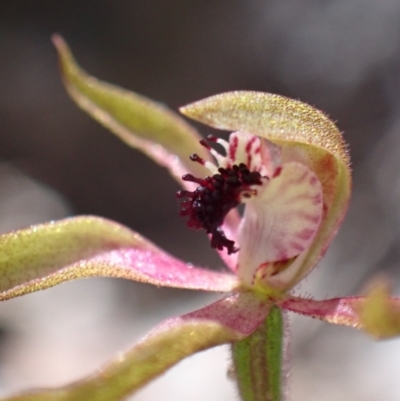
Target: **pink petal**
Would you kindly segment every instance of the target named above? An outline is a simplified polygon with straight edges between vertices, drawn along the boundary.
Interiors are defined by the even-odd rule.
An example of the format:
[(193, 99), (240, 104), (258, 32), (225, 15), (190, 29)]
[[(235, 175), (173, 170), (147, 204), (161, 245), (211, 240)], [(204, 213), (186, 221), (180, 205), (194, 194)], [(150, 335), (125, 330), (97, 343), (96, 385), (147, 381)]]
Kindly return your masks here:
[(237, 286), (237, 279), (232, 275), (215, 272), (195, 267), (172, 257), (138, 234), (114, 222), (92, 216), (84, 216), (35, 226), (0, 236), (0, 299), (4, 300), (27, 293), (47, 288), (63, 282), (75, 279), (95, 276), (106, 277), (117, 277), (139, 281), (161, 286), (214, 291), (230, 291)]
[(400, 335), (400, 298), (389, 297), (386, 285), (379, 285), (374, 286), (366, 297), (356, 297), (338, 298), (322, 301), (318, 301), (292, 297), (278, 303), (279, 306), (291, 311), (317, 318), (335, 324), (344, 325), (364, 330), (373, 337), (380, 339), (396, 337)]
[(127, 352), (121, 353), (88, 377), (60, 388), (35, 390), (9, 397), (3, 400), (16, 401), (49, 400), (66, 401), (76, 400), (83, 401), (109, 401), (124, 400), (171, 367), (185, 358), (197, 352), (219, 345), (233, 342), (242, 339), (253, 332), (266, 317), (270, 307), (249, 294), (237, 294), (215, 303), (203, 309), (180, 317), (167, 320)]
[(156, 249), (153, 244), (152, 249), (121, 249), (101, 254), (91, 259), (79, 263), (78, 268), (88, 269), (89, 271), (101, 268), (106, 276), (108, 271), (112, 277), (119, 277), (126, 278), (159, 286), (200, 290), (222, 292), (231, 291), (239, 285), (234, 275), (204, 269), (179, 260), (157, 248)]
[(161, 329), (169, 330), (176, 325), (182, 324), (185, 322), (208, 321), (216, 323), (223, 326), (227, 329), (236, 332), (236, 339), (250, 335), (264, 321), (270, 310), (271, 304), (267, 302), (260, 300), (257, 296), (250, 292), (237, 293), (216, 302), (204, 308), (173, 319), (168, 320), (156, 329), (157, 333)]
[[(285, 286), (280, 281), (279, 270), (267, 265), (275, 262), (286, 261), (298, 255), (308, 248), (312, 243), (318, 230), (321, 221), (323, 210), (323, 198), (321, 185), (314, 172), (304, 165), (296, 161), (283, 164), (280, 174), (267, 182), (257, 195), (247, 202), (239, 239), (240, 248), (239, 257), (239, 267), (238, 274), (244, 283), (252, 285), (255, 274), (262, 265), (266, 267), (261, 273), (262, 278), (268, 285), (270, 277), (278, 282), (278, 287)], [(290, 280), (285, 277), (285, 282)]]
[(322, 301), (318, 301), (314, 300), (295, 297), (291, 297), (278, 303), (278, 305), (290, 311), (305, 315), (335, 324), (344, 325), (352, 327), (360, 328), (360, 320), (358, 315), (354, 308), (354, 307), (361, 298), (361, 297), (336, 298)]

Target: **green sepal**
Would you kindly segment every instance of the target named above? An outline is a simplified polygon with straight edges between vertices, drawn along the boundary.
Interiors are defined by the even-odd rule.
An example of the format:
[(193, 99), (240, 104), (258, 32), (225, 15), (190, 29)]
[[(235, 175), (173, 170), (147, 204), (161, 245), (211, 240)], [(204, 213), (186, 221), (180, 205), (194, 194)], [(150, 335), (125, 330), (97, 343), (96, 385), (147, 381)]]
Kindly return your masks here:
[(182, 321), (178, 319), (171, 319), (126, 353), (122, 353), (92, 375), (76, 382), (59, 388), (39, 389), (0, 399), (2, 401), (120, 401), (125, 400), (146, 384), (186, 357), (196, 352), (229, 342), (235, 341), (243, 335), (218, 322), (199, 320)]
[(232, 345), (232, 351), (235, 374), (239, 390), (240, 395), (243, 401), (283, 401), (283, 369), (284, 322), (281, 310), (274, 305), (263, 324), (259, 326), (257, 330), (247, 338), (237, 342)]
[(205, 170), (199, 163), (193, 163), (188, 156), (195, 151), (201, 158), (209, 159), (208, 153), (199, 142), (201, 136), (177, 114), (161, 104), (138, 94), (100, 80), (88, 74), (79, 67), (65, 41), (59, 35), (53, 35), (53, 42), (58, 52), (62, 78), (68, 93), (78, 106), (98, 122), (113, 133), (130, 146), (138, 149), (161, 165), (169, 169), (171, 173), (179, 182), (182, 175), (187, 172), (198, 175), (204, 174)]

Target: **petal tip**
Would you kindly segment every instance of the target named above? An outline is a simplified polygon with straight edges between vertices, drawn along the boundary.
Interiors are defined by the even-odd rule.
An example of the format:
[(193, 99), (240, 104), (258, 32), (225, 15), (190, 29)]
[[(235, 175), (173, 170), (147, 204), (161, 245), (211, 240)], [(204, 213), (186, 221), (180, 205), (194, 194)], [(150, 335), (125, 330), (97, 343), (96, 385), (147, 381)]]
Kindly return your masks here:
[(390, 298), (391, 286), (387, 278), (381, 276), (374, 279), (368, 286), (366, 292), (366, 297), (356, 305), (356, 309), (359, 315), (361, 326), (370, 335), (378, 339), (389, 339), (400, 335), (400, 299), (391, 297)]
[(56, 33), (51, 36), (51, 39), (53, 43), (56, 48), (59, 48), (63, 46), (66, 46), (66, 44), (62, 36), (57, 33)]
[(68, 45), (64, 39), (60, 34), (56, 33), (51, 36), (51, 40), (56, 49), (59, 59), (60, 57), (60, 62), (63, 63), (67, 62), (69, 58), (70, 63), (72, 60), (72, 54), (68, 46)]

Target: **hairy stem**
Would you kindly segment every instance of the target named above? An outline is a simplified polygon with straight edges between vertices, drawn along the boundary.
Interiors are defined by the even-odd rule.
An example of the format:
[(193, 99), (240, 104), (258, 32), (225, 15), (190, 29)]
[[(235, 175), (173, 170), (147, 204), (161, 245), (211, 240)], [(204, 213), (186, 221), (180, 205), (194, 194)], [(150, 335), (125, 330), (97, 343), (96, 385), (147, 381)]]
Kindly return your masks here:
[(234, 367), (240, 395), (243, 401), (283, 401), (283, 371), (282, 373), (283, 353), (284, 323), (281, 310), (274, 306), (263, 324), (250, 336), (245, 339), (233, 344), (232, 348)]

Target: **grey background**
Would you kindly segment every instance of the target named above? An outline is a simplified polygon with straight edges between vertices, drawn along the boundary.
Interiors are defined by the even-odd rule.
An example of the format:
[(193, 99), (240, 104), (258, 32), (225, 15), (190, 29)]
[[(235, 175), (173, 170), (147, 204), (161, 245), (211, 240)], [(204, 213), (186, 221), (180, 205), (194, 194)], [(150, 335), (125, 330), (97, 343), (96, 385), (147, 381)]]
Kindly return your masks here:
[[(167, 104), (173, 109), (203, 97), (225, 91), (243, 89), (273, 92), (303, 100), (327, 112), (343, 132), (350, 145), (354, 177), (353, 200), (344, 226), (324, 260), (296, 293), (321, 298), (359, 293), (370, 277), (384, 273), (390, 276), (398, 294), (399, 273), (400, 123), (399, 119), (400, 3), (394, 0), (338, 0), (160, 1), (153, 0), (119, 1), (13, 1), (0, 2), (0, 229), (4, 231), (75, 214), (94, 214), (116, 220), (138, 231), (173, 254), (203, 266), (222, 267), (203, 234), (187, 231), (183, 220), (177, 217), (178, 207), (174, 194), (178, 188), (167, 173), (137, 152), (126, 147), (79, 110), (66, 95), (59, 78), (56, 57), (49, 38), (55, 31), (65, 36), (81, 66), (94, 75)], [(94, 279), (69, 284), (0, 305), (0, 391), (4, 394), (22, 388), (63, 384), (90, 372), (133, 342), (164, 317), (207, 303), (209, 296), (185, 291), (159, 289), (120, 280)], [(395, 340), (376, 344), (357, 331), (322, 324), (302, 317), (293, 317), (291, 399), (295, 401), (399, 400), (400, 392), (397, 375), (400, 364), (400, 342)], [(160, 399), (165, 400), (238, 399), (226, 375), (229, 358), (224, 347), (188, 359), (155, 384), (132, 398), (136, 400)], [(211, 132), (199, 126), (204, 134)]]

